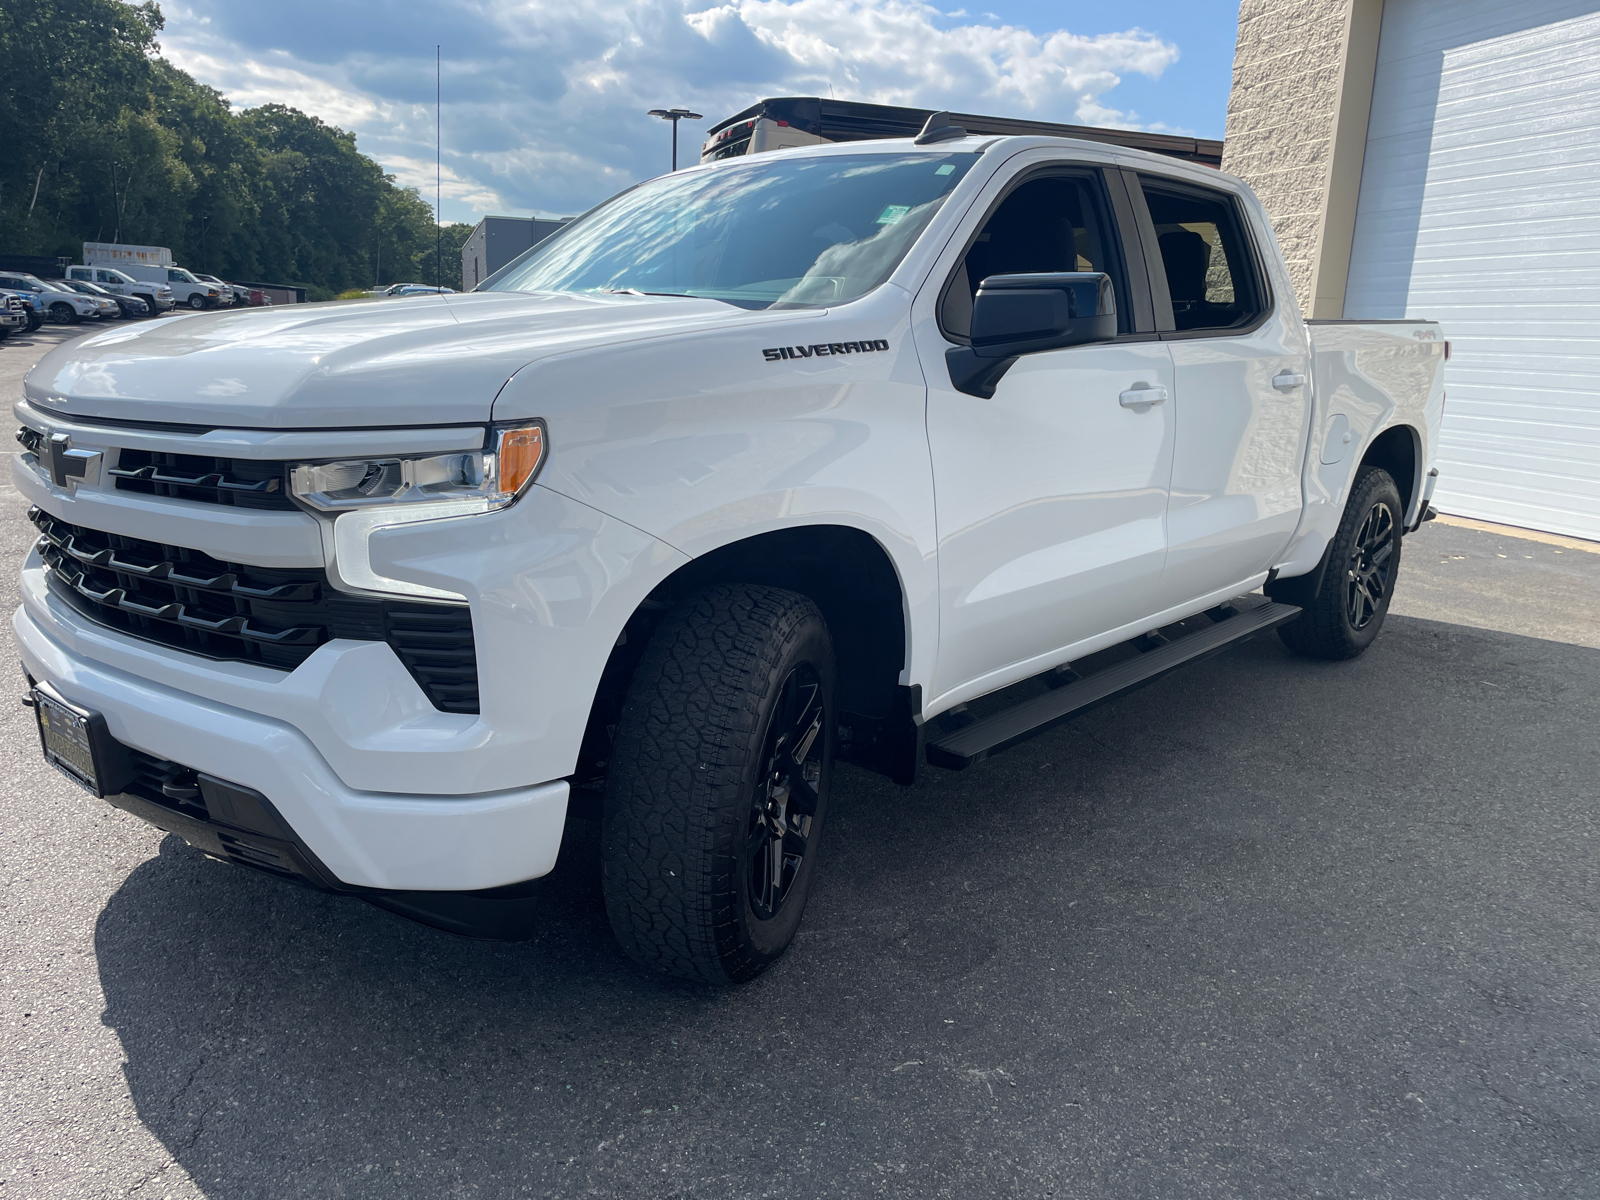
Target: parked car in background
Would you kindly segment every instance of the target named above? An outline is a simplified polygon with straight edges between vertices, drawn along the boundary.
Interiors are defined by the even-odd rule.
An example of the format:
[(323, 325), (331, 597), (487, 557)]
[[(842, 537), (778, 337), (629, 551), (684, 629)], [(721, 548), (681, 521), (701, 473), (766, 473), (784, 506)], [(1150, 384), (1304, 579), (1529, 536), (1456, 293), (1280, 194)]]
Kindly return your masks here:
[(403, 291), (410, 288), (418, 288), (426, 286), (419, 283), (396, 283), (375, 290), (372, 294), (376, 296), (397, 296)]
[[(49, 292), (67, 294), (88, 299), (93, 303), (95, 310), (92, 317), (102, 320), (113, 320), (121, 318), (122, 311), (115, 298), (83, 291), (65, 280), (44, 280)], [(52, 313), (60, 321), (61, 315), (47, 295), (47, 303), (52, 304)], [(80, 319), (90, 315), (79, 312)]]
[(221, 284), (202, 282), (186, 269), (175, 266), (151, 266), (130, 264), (117, 269), (139, 281), (163, 284), (169, 287), (175, 304), (198, 310), (219, 307)]
[(137, 280), (120, 269), (101, 266), (72, 265), (66, 269), (66, 281), (91, 283), (115, 296), (128, 296), (140, 299), (152, 315), (158, 315), (174, 308), (172, 290), (166, 283)]
[(135, 296), (127, 295), (114, 295), (95, 284), (74, 280), (62, 280), (60, 285), (80, 293), (97, 297), (115, 305), (118, 309), (121, 317), (126, 318), (149, 316), (150, 310), (145, 301)]
[(236, 301), (236, 294), (233, 285), (214, 276), (206, 274), (195, 273), (195, 278), (202, 283), (213, 285), (218, 291), (218, 305), (222, 307), (232, 307)]
[(26, 312), (28, 332), (36, 331), (44, 322), (46, 311), (41, 293), (11, 289), (0, 283), (0, 298), (14, 298), (21, 302)]
[(421, 285), (406, 285), (396, 292), (390, 294), (402, 297), (418, 295), (428, 295), (455, 294), (455, 289), (447, 287), (437, 287)]
[(15, 272), (0, 273), (0, 287), (19, 292), (30, 292), (40, 297), (44, 314), (58, 323), (73, 324), (87, 317), (92, 318), (105, 316), (109, 308), (111, 316), (116, 316), (116, 304), (105, 305), (99, 298), (81, 295), (62, 285), (50, 283), (30, 274)]
[(21, 297), (14, 294), (7, 293), (0, 296), (0, 342), (14, 333), (27, 331), (29, 324), (28, 309)]

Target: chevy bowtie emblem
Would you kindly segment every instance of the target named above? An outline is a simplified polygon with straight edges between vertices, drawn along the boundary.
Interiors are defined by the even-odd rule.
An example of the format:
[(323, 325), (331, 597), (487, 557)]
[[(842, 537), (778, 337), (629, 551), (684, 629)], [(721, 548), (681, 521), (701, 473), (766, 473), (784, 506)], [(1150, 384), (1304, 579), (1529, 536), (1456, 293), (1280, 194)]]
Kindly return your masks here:
[(102, 452), (72, 448), (70, 435), (57, 433), (51, 436), (48, 447), (48, 465), (52, 480), (57, 487), (71, 491), (80, 483), (93, 485), (97, 481), (102, 458)]

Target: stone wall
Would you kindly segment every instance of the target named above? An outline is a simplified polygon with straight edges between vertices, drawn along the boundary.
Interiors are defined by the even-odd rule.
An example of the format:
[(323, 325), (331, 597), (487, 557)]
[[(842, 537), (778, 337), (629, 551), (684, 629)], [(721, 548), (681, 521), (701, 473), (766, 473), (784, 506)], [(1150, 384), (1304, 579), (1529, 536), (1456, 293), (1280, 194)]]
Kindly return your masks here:
[(1256, 191), (1271, 218), (1304, 312), (1311, 314), (1327, 210), (1353, 0), (1242, 0), (1231, 92), (1227, 115), (1223, 169), (1244, 179)]

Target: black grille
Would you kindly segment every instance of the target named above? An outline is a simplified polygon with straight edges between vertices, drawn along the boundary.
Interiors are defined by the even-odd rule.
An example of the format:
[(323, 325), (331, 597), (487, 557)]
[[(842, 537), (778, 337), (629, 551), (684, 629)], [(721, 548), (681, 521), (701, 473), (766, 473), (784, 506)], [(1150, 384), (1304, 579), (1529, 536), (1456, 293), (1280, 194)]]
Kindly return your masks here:
[(381, 600), (348, 595), (332, 587), (321, 568), (276, 569), (223, 562), (192, 550), (90, 530), (53, 517), (35, 507), (29, 515), (42, 535), (40, 546), (52, 591), (90, 619), (130, 635), (220, 660), (253, 662), (287, 671), (299, 665), (322, 643), (337, 638), (388, 642), (438, 710), (461, 713), (479, 712), (478, 679), (470, 610), (465, 606)]
[(18, 442), (23, 446), (24, 450), (37, 456), (43, 456), (45, 439), (41, 432), (28, 427), (24, 426), (18, 430), (16, 437)]
[(285, 466), (282, 462), (213, 457), (129, 449), (118, 452), (118, 465), (108, 472), (119, 490), (243, 508), (286, 510), (297, 508), (285, 489)]

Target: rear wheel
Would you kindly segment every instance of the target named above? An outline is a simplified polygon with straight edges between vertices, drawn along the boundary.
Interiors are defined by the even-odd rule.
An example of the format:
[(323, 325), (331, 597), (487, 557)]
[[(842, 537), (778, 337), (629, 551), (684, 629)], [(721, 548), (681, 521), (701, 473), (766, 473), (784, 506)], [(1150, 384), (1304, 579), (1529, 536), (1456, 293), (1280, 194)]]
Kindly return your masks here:
[(693, 596), (663, 622), (644, 657), (629, 691), (613, 745), (604, 807), (603, 882), (608, 915), (622, 949), (638, 962), (670, 975), (717, 984), (753, 978), (783, 954), (797, 930), (811, 887), (834, 759), (834, 653), (825, 623), (812, 601), (793, 592), (752, 585), (722, 585)]
[(1363, 652), (1379, 633), (1387, 615), (1400, 562), (1404, 510), (1399, 491), (1391, 476), (1381, 468), (1365, 467), (1359, 472), (1338, 530), (1329, 545), (1327, 564), (1316, 594), (1291, 595), (1287, 588), (1274, 592), (1275, 597), (1302, 605), (1303, 613), (1293, 621), (1278, 628), (1281, 640), (1298, 654), (1329, 660), (1351, 659)]

